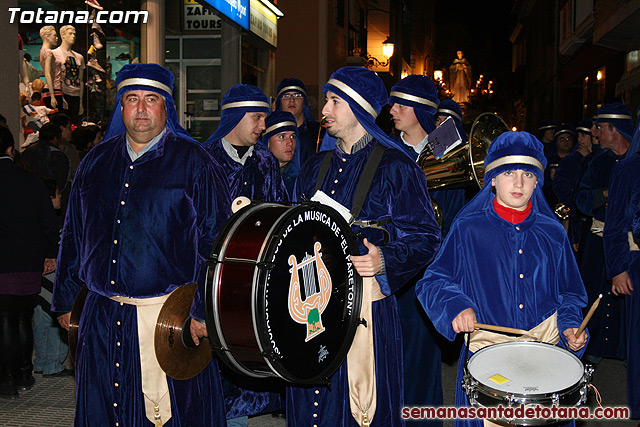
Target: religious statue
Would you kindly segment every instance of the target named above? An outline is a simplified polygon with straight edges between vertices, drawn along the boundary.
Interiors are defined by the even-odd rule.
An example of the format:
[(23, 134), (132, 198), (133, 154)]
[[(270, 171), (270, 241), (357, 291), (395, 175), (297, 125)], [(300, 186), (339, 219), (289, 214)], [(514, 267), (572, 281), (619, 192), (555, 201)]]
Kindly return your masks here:
[(469, 95), (471, 87), (471, 67), (468, 61), (464, 56), (462, 51), (457, 51), (457, 58), (455, 59), (450, 67), (450, 89), (454, 94), (453, 100), (459, 103), (465, 103), (469, 102)]

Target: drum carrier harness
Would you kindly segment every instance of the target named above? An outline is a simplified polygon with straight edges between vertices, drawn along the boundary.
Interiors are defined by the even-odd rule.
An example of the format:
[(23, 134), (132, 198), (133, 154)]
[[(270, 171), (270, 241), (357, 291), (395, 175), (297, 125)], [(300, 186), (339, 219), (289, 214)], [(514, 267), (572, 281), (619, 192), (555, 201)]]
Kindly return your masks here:
[[(356, 225), (360, 227), (365, 227), (379, 229), (384, 233), (384, 239), (382, 246), (386, 245), (390, 240), (390, 236), (388, 231), (383, 226), (392, 222), (391, 218), (376, 220), (355, 220), (360, 214), (365, 200), (369, 192), (375, 174), (381, 161), (383, 154), (388, 148), (376, 142), (363, 168), (357, 184), (350, 212), (353, 218), (349, 225)], [(318, 174), (314, 194), (321, 189), (331, 164), (331, 159), (334, 153), (333, 150), (327, 152), (324, 156)]]

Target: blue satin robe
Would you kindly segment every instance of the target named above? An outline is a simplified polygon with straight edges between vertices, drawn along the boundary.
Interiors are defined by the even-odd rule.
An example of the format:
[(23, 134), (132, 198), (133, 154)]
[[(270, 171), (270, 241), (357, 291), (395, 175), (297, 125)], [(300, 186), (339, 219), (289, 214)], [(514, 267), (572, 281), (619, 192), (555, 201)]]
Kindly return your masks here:
[[(251, 200), (276, 202), (288, 200), (288, 194), (281, 175), (278, 162), (269, 149), (259, 145), (254, 145), (252, 155), (245, 160), (244, 165), (231, 158), (225, 150), (222, 141), (218, 140), (204, 145), (205, 148), (219, 164), (226, 179), (231, 193), (232, 200), (241, 196), (247, 197)], [(221, 369), (227, 417), (228, 419), (274, 411), (281, 409), (283, 404), (279, 391), (285, 388), (276, 381), (264, 380), (243, 377), (223, 365)]]
[(559, 201), (570, 208), (569, 219), (569, 227), (568, 231), (570, 243), (575, 243), (579, 244), (579, 249), (576, 255), (579, 265), (581, 260), (582, 254), (591, 223), (591, 218), (580, 211), (577, 207), (575, 201), (576, 195), (581, 179), (594, 155), (595, 151), (584, 157), (579, 151), (574, 151), (561, 159), (554, 176), (552, 186), (555, 194)]
[[(586, 305), (587, 298), (572, 251), (562, 225), (554, 219), (532, 210), (528, 217), (520, 224), (513, 224), (500, 218), (491, 205), (486, 208), (457, 218), (434, 262), (427, 269), (424, 276), (416, 285), (417, 296), (438, 331), (452, 342), (456, 336), (451, 323), (458, 314), (469, 307), (473, 308), (478, 322), (527, 330), (532, 328), (557, 312), (560, 335), (566, 328), (578, 328), (582, 320), (581, 308)], [(469, 406), (468, 399), (461, 386), (465, 349), (463, 345), (459, 364), (455, 402), (456, 406)], [(454, 426), (482, 426), (482, 420), (465, 421), (455, 419)]]
[[(442, 352), (438, 342), (441, 338), (416, 297), (415, 284), (422, 277), (423, 271), (414, 277), (396, 295), (403, 335), (403, 370), (405, 406), (414, 407), (441, 407), (444, 403), (442, 387)], [(430, 196), (439, 204), (444, 214), (442, 236), (446, 236), (451, 223), (460, 208), (464, 205), (465, 189), (445, 189), (428, 192)], [(428, 426), (437, 427), (443, 424), (441, 420), (407, 420), (408, 426)], [(417, 161), (419, 154), (410, 146), (404, 143), (400, 135), (395, 140), (405, 151), (412, 158)], [(420, 365), (421, 369), (416, 371), (415, 367)]]
[(629, 251), (628, 233), (632, 230), (632, 224), (635, 210), (640, 202), (640, 155), (635, 154), (622, 160), (615, 165), (612, 172), (608, 206), (603, 239), (606, 263), (609, 277), (612, 278), (626, 271), (631, 279), (634, 289), (631, 295), (624, 295), (626, 312), (627, 370), (627, 388), (628, 406), (631, 412), (630, 417), (635, 419), (640, 418), (640, 251)]
[(281, 176), (278, 162), (269, 149), (259, 145), (254, 145), (252, 154), (246, 160), (244, 165), (231, 158), (225, 150), (221, 140), (206, 143), (204, 147), (223, 169), (230, 191), (232, 200), (243, 195), (253, 201), (282, 201), (287, 199), (287, 191)]
[[(591, 356), (624, 359), (626, 354), (626, 341), (624, 331), (625, 314), (624, 298), (612, 295), (610, 283), (607, 279), (602, 237), (589, 232), (586, 239), (580, 271), (586, 288), (589, 300), (589, 308), (601, 293), (603, 298), (589, 323), (591, 335), (587, 349), (585, 353)], [(580, 211), (601, 221), (605, 221), (607, 206), (607, 199), (602, 196), (602, 190), (609, 188), (611, 172), (616, 162), (625, 157), (615, 155), (611, 150), (605, 149), (599, 151), (592, 159), (580, 183), (576, 196), (576, 205)]]
[[(85, 156), (76, 173), (62, 235), (51, 311), (68, 313), (80, 288), (85, 284), (90, 291), (81, 317), (76, 358), (76, 426), (115, 425), (143, 426), (152, 424), (146, 419), (140, 377), (136, 306), (118, 304), (107, 297), (116, 295), (141, 298), (164, 295), (183, 285), (196, 281), (203, 286), (206, 259), (209, 255), (215, 238), (228, 216), (230, 204), (223, 178), (209, 155), (196, 143), (182, 139), (167, 131), (155, 147), (133, 162), (128, 155), (124, 135), (117, 136), (98, 145)], [(190, 380), (180, 381), (167, 378), (172, 402), (172, 417), (165, 426), (208, 425), (225, 426), (225, 417), (218, 366), (214, 358), (203, 372)], [(204, 318), (201, 288), (192, 306), (192, 316)]]
[[(387, 274), (376, 276), (383, 294), (388, 297), (372, 303), (374, 342), (376, 364), (377, 408), (371, 426), (394, 427), (404, 425), (400, 417), (403, 404), (402, 357), (402, 343), (401, 328), (394, 294), (431, 260), (439, 248), (440, 234), (429, 199), (425, 176), (415, 163), (399, 150), (386, 149), (358, 219), (375, 220), (391, 218), (392, 222), (384, 227), (390, 232), (390, 243), (382, 247), (383, 232), (369, 228), (361, 228), (362, 235), (382, 251)], [(348, 391), (347, 364), (346, 360), (330, 379), (332, 387), (288, 387), (287, 392), (287, 422), (289, 426), (301, 427), (314, 425), (340, 427), (357, 425), (351, 414)], [(375, 139), (355, 153), (347, 154), (335, 149), (331, 162), (331, 166), (321, 187), (325, 193), (344, 206), (351, 208), (355, 190), (362, 169), (374, 145)], [(303, 167), (296, 183), (295, 195), (298, 200), (313, 197), (319, 168), (325, 153), (314, 155)], [(360, 254), (369, 252), (358, 238)]]

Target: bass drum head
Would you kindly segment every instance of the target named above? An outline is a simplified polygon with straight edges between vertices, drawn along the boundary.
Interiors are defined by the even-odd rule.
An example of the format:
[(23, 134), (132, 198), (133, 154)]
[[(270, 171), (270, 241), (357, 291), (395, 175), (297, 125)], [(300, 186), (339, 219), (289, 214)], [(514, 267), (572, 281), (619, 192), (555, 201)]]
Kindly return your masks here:
[(314, 203), (305, 203), (289, 209), (274, 226), (272, 235), (260, 259), (271, 268), (261, 270), (255, 293), (255, 325), (262, 352), (268, 354), (267, 362), (278, 375), (291, 383), (310, 384), (325, 383), (339, 367), (345, 358), (352, 342), (360, 314), (362, 294), (362, 280), (349, 260), (349, 255), (358, 255), (358, 249), (353, 233), (344, 219), (333, 209)]
[(468, 370), (472, 377), (481, 384), (499, 392), (520, 395), (541, 395), (558, 392), (569, 388), (579, 383), (584, 375), (584, 366), (578, 358), (569, 352), (553, 345), (533, 342), (510, 342), (488, 346), (477, 352), (469, 359)]

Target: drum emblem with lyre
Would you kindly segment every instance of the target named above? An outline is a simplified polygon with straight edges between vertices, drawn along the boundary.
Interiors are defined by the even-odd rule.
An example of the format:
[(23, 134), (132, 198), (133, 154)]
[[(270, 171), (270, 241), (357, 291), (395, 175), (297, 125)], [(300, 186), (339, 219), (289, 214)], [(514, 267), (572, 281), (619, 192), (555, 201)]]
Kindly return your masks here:
[[(322, 333), (325, 329), (322, 323), (322, 314), (325, 310), (330, 300), (332, 287), (331, 277), (321, 258), (321, 242), (314, 242), (314, 256), (307, 254), (299, 264), (294, 254), (290, 256), (288, 262), (291, 267), (291, 277), (288, 301), (289, 313), (292, 319), (298, 323), (307, 325), (307, 334), (305, 343)], [(300, 278), (302, 278), (306, 298), (302, 300)]]

